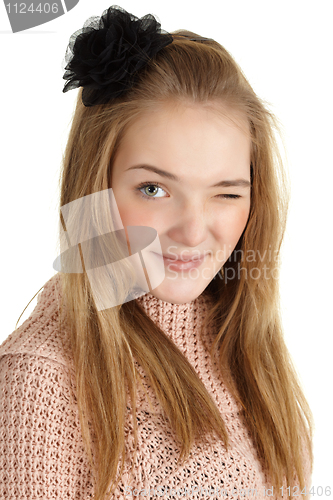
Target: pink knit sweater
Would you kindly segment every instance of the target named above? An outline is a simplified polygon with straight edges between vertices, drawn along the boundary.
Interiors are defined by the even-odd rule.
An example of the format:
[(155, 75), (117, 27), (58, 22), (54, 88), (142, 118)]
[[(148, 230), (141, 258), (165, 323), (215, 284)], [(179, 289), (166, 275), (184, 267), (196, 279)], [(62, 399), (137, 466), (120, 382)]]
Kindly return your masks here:
[[(69, 341), (65, 334), (60, 338), (58, 319), (59, 280), (56, 275), (48, 281), (39, 295), (38, 303), (30, 317), (4, 341), (0, 348), (0, 498), (4, 500), (35, 500), (39, 499), (86, 500), (93, 499), (92, 474), (83, 445), (77, 408), (70, 392), (75, 391), (74, 372)], [(227, 452), (222, 442), (212, 438), (210, 445), (195, 444), (185, 466), (177, 466), (175, 458), (179, 453), (172, 431), (161, 417), (161, 408), (151, 388), (144, 383), (154, 404), (152, 409), (143, 390), (139, 389), (137, 414), (139, 445), (133, 476), (129, 477), (130, 463), (126, 463), (125, 472), (112, 498), (154, 497), (175, 498), (238, 498), (255, 497), (259, 499), (276, 498), (276, 492), (270, 495), (268, 478), (262, 469), (255, 449), (244, 424), (242, 411), (226, 388), (204, 345), (203, 339), (210, 347), (212, 339), (211, 331), (200, 332), (202, 320), (210, 304), (209, 297), (202, 295), (191, 302), (181, 305), (168, 303), (148, 294), (137, 299), (151, 318), (165, 331), (194, 367), (222, 414), (230, 437), (230, 446)], [(304, 455), (307, 489), (311, 486), (308, 458)], [(132, 441), (131, 424), (129, 420), (125, 434), (130, 449)], [(306, 497), (300, 494), (293, 496), (302, 500)]]

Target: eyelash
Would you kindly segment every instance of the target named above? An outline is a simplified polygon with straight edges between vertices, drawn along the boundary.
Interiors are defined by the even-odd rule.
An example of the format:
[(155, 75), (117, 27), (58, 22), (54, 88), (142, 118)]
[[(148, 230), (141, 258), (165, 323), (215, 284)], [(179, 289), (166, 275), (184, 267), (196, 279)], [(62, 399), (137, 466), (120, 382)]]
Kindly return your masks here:
[[(154, 186), (164, 190), (161, 185), (157, 182), (142, 182), (136, 189), (144, 200), (154, 200), (159, 199), (154, 197), (150, 197), (141, 192), (141, 189), (151, 186)], [(242, 197), (239, 195), (230, 194), (227, 194), (223, 195), (219, 195), (217, 196), (226, 199), (238, 199)]]

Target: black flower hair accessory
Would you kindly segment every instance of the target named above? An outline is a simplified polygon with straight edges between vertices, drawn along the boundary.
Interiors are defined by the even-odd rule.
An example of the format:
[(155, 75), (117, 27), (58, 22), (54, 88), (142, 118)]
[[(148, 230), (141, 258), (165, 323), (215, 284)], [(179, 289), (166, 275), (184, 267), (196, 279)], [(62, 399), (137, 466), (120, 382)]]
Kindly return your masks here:
[(153, 15), (147, 14), (140, 19), (118, 6), (114, 5), (105, 10), (101, 17), (91, 17), (84, 24), (83, 28), (73, 33), (70, 38), (65, 57), (65, 72), (62, 79), (68, 80), (64, 87), (63, 92), (83, 86), (82, 101), (85, 106), (107, 103), (111, 99), (117, 97), (132, 87), (135, 82), (138, 71), (163, 48), (174, 41), (172, 35), (162, 30), (160, 24)]

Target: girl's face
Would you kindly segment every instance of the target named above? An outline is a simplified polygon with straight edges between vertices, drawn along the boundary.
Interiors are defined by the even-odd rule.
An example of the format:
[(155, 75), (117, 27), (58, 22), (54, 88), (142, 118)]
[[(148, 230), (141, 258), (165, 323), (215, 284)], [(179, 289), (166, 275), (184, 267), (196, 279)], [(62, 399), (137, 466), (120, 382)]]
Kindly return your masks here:
[(114, 161), (112, 169), (111, 185), (124, 226), (150, 226), (157, 230), (164, 257), (168, 255), (171, 259), (163, 258), (165, 269), (165, 279), (151, 293), (158, 298), (171, 303), (181, 304), (193, 300), (202, 293), (232, 253), (247, 223), (250, 207), (250, 138), (248, 126), (244, 118), (232, 111), (224, 109), (226, 116), (222, 116), (213, 109), (201, 104), (189, 105), (164, 105), (142, 115), (126, 131)]

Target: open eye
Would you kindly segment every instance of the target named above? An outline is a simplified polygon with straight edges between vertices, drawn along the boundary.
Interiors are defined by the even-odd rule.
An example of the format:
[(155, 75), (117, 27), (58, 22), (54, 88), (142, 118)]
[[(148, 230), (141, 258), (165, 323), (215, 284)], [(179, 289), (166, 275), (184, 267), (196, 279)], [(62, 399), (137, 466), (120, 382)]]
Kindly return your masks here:
[[(154, 200), (157, 198), (165, 197), (163, 196), (155, 196), (159, 189), (165, 192), (159, 184), (160, 183), (154, 182), (142, 182), (136, 189), (139, 193), (144, 199), (149, 200), (149, 199)], [(150, 188), (155, 188), (155, 192), (154, 189), (148, 194), (144, 193), (142, 193), (142, 190), (144, 190), (149, 187)]]

